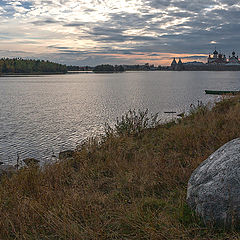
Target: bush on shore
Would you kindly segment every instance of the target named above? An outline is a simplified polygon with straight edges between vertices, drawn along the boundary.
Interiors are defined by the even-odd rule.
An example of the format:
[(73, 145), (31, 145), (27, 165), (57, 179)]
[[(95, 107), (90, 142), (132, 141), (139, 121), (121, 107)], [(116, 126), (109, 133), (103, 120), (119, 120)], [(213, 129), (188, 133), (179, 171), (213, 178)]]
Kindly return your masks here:
[[(36, 167), (23, 169), (10, 178), (3, 178), (0, 187), (0, 239), (134, 239), (240, 239), (240, 234), (233, 230), (229, 231), (219, 230), (204, 226), (199, 218), (194, 215), (187, 206), (185, 201), (187, 184), (189, 178), (193, 170), (214, 151), (230, 140), (240, 136), (240, 97), (224, 99), (211, 109), (204, 106), (192, 109), (190, 114), (177, 123), (157, 124), (148, 129), (149, 125), (141, 128), (141, 134), (136, 134), (126, 122), (131, 124), (131, 117), (127, 115), (118, 121), (117, 128), (109, 132), (108, 136), (102, 139), (91, 139), (80, 147), (71, 160), (60, 162), (46, 167), (43, 171)], [(135, 112), (132, 117), (140, 116)]]

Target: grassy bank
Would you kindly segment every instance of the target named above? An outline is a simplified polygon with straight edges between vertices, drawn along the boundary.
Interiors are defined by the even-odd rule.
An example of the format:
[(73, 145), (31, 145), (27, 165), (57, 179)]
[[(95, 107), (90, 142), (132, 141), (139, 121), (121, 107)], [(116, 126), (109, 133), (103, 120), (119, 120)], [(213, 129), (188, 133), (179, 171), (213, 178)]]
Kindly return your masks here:
[(187, 184), (189, 178), (193, 170), (214, 151), (228, 141), (240, 136), (240, 97), (234, 97), (220, 102), (211, 110), (204, 106), (193, 108), (190, 115), (183, 118), (178, 124), (172, 123), (157, 126), (151, 129), (135, 128), (126, 123), (119, 122), (117, 131), (108, 130), (108, 136), (100, 141), (91, 140), (79, 148), (72, 160), (63, 161), (48, 167), (42, 172), (37, 168), (23, 169), (9, 179), (4, 177), (0, 186), (0, 239), (124, 239), (240, 239), (240, 234), (236, 232), (219, 230), (205, 227), (197, 217), (188, 209), (185, 201)]

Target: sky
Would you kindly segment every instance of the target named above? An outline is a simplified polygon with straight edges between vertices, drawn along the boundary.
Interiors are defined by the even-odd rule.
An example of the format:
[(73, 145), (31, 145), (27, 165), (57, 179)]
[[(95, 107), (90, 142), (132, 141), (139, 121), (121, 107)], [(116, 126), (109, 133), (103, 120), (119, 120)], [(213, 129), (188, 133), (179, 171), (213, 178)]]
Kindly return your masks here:
[(174, 57), (181, 57), (183, 62), (192, 61), (206, 61), (206, 57), (216, 49), (228, 55), (234, 50), (240, 53), (240, 26), (239, 22), (240, 10), (240, 0), (108, 0), (21, 0), (17, 1), (9, 0), (0, 0), (0, 51), (1, 57), (18, 57), (50, 60), (61, 63), (82, 66), (87, 65), (94, 66), (98, 64), (140, 64), (149, 63), (157, 65), (169, 65)]

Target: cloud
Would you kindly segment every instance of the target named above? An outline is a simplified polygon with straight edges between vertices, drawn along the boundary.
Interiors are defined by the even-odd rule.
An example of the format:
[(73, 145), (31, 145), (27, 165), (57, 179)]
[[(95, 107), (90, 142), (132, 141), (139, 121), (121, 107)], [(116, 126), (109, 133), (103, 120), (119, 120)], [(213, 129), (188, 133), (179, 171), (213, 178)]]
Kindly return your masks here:
[(237, 22), (240, 11), (239, 0), (183, 0), (123, 0), (119, 1), (107, 0), (20, 0), (16, 1), (10, 0), (1, 0), (0, 5), (0, 44), (2, 53), (7, 55), (15, 53), (27, 57), (47, 57), (52, 60), (68, 63), (93, 65), (109, 61), (109, 63), (138, 63), (150, 61), (161, 64), (168, 64), (173, 55), (178, 56), (184, 54), (192, 59), (201, 59), (216, 47), (227, 54), (233, 50), (238, 51), (240, 26)]
[(32, 24), (36, 25), (40, 25), (40, 26), (44, 25), (53, 24), (59, 23), (59, 21), (49, 18), (50, 19), (39, 20), (31, 22)]
[(69, 27), (77, 27), (84, 26), (84, 24), (80, 22), (73, 22), (71, 23), (67, 23), (62, 26)]
[(208, 56), (196, 55), (192, 55), (194, 56), (189, 56), (181, 57), (181, 59), (204, 59)]

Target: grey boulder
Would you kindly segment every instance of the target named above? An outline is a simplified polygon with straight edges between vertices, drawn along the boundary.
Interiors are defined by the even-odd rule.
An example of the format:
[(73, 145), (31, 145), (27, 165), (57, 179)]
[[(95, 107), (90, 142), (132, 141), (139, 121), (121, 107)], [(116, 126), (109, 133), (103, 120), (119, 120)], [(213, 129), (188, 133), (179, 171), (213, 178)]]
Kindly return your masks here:
[(188, 183), (187, 198), (187, 202), (191, 209), (195, 211), (197, 215), (201, 216), (205, 223), (228, 227), (239, 224), (240, 220), (240, 137), (227, 143), (221, 147), (202, 163), (192, 174)]

